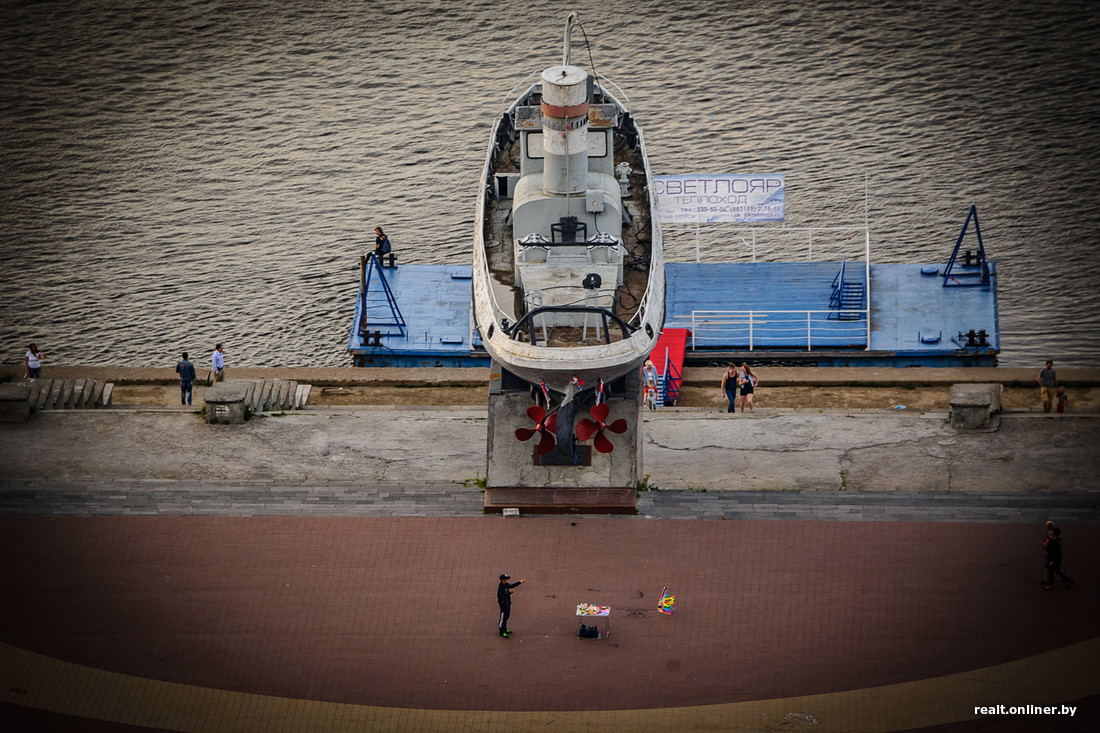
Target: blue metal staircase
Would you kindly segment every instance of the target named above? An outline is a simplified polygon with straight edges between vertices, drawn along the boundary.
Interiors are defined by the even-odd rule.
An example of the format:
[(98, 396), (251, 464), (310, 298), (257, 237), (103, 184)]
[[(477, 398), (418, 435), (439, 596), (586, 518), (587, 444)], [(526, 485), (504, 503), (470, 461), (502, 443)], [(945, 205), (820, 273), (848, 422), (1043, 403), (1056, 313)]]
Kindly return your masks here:
[(376, 256), (372, 252), (362, 264), (360, 299), (361, 320), (359, 326), (359, 332), (365, 343), (369, 337), (376, 345), (380, 345), (380, 338), (386, 336), (405, 337), (407, 330), (406, 323), (383, 271), (382, 267)]
[(845, 258), (842, 257), (841, 267), (833, 282), (833, 289), (828, 306), (835, 312), (828, 315), (831, 320), (860, 320), (864, 318), (865, 298), (865, 283), (861, 280), (846, 280), (845, 275)]

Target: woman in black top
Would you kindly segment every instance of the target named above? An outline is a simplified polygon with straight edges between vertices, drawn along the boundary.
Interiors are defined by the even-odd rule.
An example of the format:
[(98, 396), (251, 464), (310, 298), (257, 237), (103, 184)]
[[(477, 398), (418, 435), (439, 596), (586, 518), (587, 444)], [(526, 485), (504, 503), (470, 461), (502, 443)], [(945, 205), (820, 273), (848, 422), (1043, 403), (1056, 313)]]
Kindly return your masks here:
[(376, 239), (374, 253), (378, 259), (381, 259), (382, 255), (389, 253), (391, 250), (391, 246), (387, 236), (383, 231), (381, 227), (375, 227)]

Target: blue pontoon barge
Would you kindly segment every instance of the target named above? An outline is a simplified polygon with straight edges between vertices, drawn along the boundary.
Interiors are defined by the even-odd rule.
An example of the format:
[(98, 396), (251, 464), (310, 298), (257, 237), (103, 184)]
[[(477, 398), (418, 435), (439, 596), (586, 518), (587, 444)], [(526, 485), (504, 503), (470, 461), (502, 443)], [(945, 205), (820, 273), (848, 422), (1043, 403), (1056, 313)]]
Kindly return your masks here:
[[(796, 230), (755, 228), (750, 242), (744, 237), (745, 262), (666, 262), (666, 328), (688, 329), (684, 360), (688, 366), (740, 362), (825, 366), (994, 366), (1000, 349), (995, 264), (986, 258), (976, 211), (972, 205), (953, 249), (945, 262), (922, 264), (871, 264), (868, 243), (861, 258), (812, 259), (815, 247), (821, 256), (824, 229), (810, 230), (806, 262), (758, 262), (756, 236), (778, 231), (788, 234)], [(471, 266), (400, 265), (383, 267), (373, 256), (362, 259), (360, 288), (348, 348), (357, 366), (487, 366), (489, 362), (471, 322)]]

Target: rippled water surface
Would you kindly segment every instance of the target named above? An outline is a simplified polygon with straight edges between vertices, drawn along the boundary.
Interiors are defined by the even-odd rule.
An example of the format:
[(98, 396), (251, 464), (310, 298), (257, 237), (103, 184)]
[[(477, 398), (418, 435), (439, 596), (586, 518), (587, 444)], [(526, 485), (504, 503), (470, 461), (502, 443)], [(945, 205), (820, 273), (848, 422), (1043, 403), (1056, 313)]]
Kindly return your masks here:
[[(1100, 114), (1100, 22), (1095, 4), (1079, 2), (714, 2), (681, 4), (633, 0), (529, 3), (188, 1), (157, 2), (5, 2), (0, 9), (0, 277), (0, 359), (17, 362), (32, 339), (57, 363), (171, 365), (181, 349), (206, 356), (215, 341), (225, 341), (229, 366), (345, 365), (360, 255), (371, 244), (373, 226), (384, 225), (404, 263), (468, 263), (478, 176), (489, 128), (506, 92), (529, 73), (560, 61), (563, 23), (569, 9), (580, 11), (597, 70), (623, 87), (643, 128), (655, 173), (786, 172), (788, 226), (862, 224), (866, 175), (873, 262), (941, 262), (949, 255), (971, 202), (977, 202), (987, 252), (998, 264), (1003, 365), (1100, 363), (1096, 232), (1100, 217), (1097, 124)], [(728, 234), (703, 239), (703, 259), (726, 259), (737, 253)], [(671, 236), (669, 260), (693, 260), (694, 236)], [(765, 255), (770, 259), (793, 258), (802, 246), (787, 242)], [(582, 37), (574, 37), (574, 61), (587, 58)]]

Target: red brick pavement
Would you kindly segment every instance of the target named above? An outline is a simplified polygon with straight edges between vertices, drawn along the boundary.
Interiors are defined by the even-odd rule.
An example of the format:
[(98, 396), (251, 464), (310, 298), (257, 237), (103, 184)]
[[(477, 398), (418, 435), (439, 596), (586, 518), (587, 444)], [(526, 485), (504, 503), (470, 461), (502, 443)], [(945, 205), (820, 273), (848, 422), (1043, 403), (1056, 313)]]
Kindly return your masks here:
[[(517, 519), (128, 517), (0, 518), (0, 640), (58, 658), (126, 674), (225, 689), (318, 700), (417, 708), (511, 710), (621, 709), (708, 704), (846, 690), (942, 675), (1007, 662), (1100, 634), (1100, 533), (1095, 525), (1065, 526), (1066, 570), (1079, 581), (1072, 591), (1040, 591), (1039, 527), (1008, 524), (761, 522), (554, 517)], [(574, 605), (582, 600), (613, 606), (609, 640), (577, 640)], [(495, 585), (501, 571), (529, 580), (515, 592), (510, 640), (496, 637)], [(674, 617), (657, 613), (655, 605), (664, 584), (680, 599)]]

